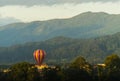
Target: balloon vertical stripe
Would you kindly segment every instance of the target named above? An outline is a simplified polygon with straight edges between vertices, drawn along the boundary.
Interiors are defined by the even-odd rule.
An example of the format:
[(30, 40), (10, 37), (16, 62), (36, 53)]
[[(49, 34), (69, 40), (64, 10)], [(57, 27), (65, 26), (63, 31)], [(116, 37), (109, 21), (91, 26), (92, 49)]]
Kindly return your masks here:
[(37, 50), (36, 53), (36, 58), (38, 59), (36, 59), (39, 65), (39, 50)]
[(42, 50), (40, 50), (40, 54), (41, 58), (40, 56), (40, 62), (42, 62), (42, 57), (44, 54), (43, 55)]
[(41, 61), (39, 60), (41, 59), (40, 56), (41, 58), (40, 51), (39, 49), (37, 55), (38, 53), (37, 57), (38, 55), (38, 63), (39, 65)]

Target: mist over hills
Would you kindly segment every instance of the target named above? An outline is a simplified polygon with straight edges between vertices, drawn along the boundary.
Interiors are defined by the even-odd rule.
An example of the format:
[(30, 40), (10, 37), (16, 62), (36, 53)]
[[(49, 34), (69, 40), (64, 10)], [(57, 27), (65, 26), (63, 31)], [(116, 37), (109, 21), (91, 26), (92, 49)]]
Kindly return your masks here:
[(9, 17), (3, 18), (0, 17), (0, 26), (3, 26), (11, 23), (22, 22), (20, 20)]
[(22, 44), (28, 42), (43, 41), (54, 37), (61, 36), (73, 38), (93, 38), (102, 36), (116, 34), (114, 33), (120, 32), (120, 15), (111, 15), (106, 13), (100, 12), (99, 13), (85, 12), (87, 13), (83, 13), (71, 18), (65, 19), (58, 19), (43, 21), (36, 21), (28, 23), (18, 23), (10, 24), (5, 26), (1, 26), (0, 29), (0, 46), (8, 46), (18, 44)]
[(23, 44), (11, 46), (9, 47), (0, 47), (0, 63), (3, 64), (9, 64), (23, 61), (27, 61), (33, 63), (35, 63), (33, 56), (33, 54), (34, 50), (38, 49), (42, 49), (46, 51), (47, 55), (46, 53), (45, 62), (48, 63), (66, 63), (70, 62), (75, 58), (78, 56), (82, 56), (86, 58), (90, 63), (102, 63), (106, 57), (107, 56), (112, 54), (116, 54), (120, 56), (120, 33), (115, 33), (117, 34), (105, 36), (96, 38), (82, 39), (69, 38), (63, 37), (56, 37), (45, 41), (37, 42), (31, 42)]

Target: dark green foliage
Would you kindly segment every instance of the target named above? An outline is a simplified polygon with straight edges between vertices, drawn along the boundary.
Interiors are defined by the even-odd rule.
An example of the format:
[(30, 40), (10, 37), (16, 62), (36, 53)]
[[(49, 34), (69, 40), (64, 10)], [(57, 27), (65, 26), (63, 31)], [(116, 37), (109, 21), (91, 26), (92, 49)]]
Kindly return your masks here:
[(19, 63), (15, 64), (11, 67), (9, 72), (8, 73), (9, 76), (8, 77), (9, 80), (12, 81), (35, 81), (40, 79), (39, 76), (40, 76), (38, 72), (37, 68), (36, 68), (32, 65), (26, 62), (21, 62), (23, 63)]
[(120, 74), (120, 57), (118, 55), (114, 54), (113, 54), (109, 56), (105, 59), (106, 68), (107, 74), (107, 80), (112, 81), (120, 81), (120, 76), (119, 78)]
[[(96, 66), (93, 65), (93, 66), (89, 64), (84, 57), (80, 57), (82, 56), (76, 58), (73, 62), (72, 61), (69, 67), (60, 68), (62, 67), (60, 66), (51, 66), (47, 68), (45, 68), (41, 70), (38, 70), (34, 67), (35, 66), (26, 62), (18, 63), (13, 65), (9, 68), (8, 72), (3, 72), (1, 69), (0, 74), (0, 81), (120, 81), (120, 63), (119, 65), (120, 61), (120, 57), (115, 54), (113, 54), (105, 58), (105, 64), (106, 66), (99, 65), (99, 64)], [(90, 68), (91, 70), (91, 74), (87, 69), (84, 69), (84, 68), (86, 64), (91, 66)], [(92, 67), (93, 67), (93, 69), (91, 69), (91, 68)], [(71, 66), (72, 64), (72, 68)]]
[(74, 60), (73, 61), (70, 65), (71, 68), (75, 68), (87, 71), (90, 75), (92, 71), (92, 66), (88, 63), (84, 57), (78, 56), (80, 57), (78, 57)]
[(4, 79), (4, 74), (1, 70), (0, 72), (0, 81), (3, 81)]
[(80, 69), (84, 67), (84, 66), (88, 64), (85, 59), (86, 58), (84, 58), (80, 56), (78, 57), (72, 62), (70, 66), (74, 68), (80, 68)]
[(114, 54), (111, 55), (106, 57), (108, 58), (105, 59), (105, 63), (108, 68), (120, 68), (120, 63), (119, 65), (120, 61), (120, 57), (118, 55)]
[(89, 63), (94, 63), (94, 64), (98, 63), (102, 63), (106, 56), (107, 56), (114, 53), (120, 55), (120, 33), (117, 33), (117, 34), (109, 36), (102, 37), (93, 39), (75, 39), (63, 37), (58, 37), (41, 42), (34, 42), (28, 43), (21, 45), (17, 45), (9, 47), (1, 47), (0, 50), (0, 62), (3, 63), (13, 63), (22, 61), (35, 62), (33, 56), (33, 54), (34, 50), (38, 49), (42, 49), (46, 51), (47, 55), (46, 53), (45, 61), (48, 63), (54, 63), (52, 64), (59, 63), (69, 63), (75, 58), (78, 56), (82, 56), (86, 58)]
[(69, 68), (64, 70), (65, 78), (64, 77), (65, 81), (92, 81), (92, 77), (90, 76), (88, 72), (82, 69), (76, 68)]
[(61, 81), (62, 77), (63, 76), (59, 73), (61, 73), (59, 68), (54, 68), (48, 67), (50, 68), (46, 68), (42, 70), (42, 75), (43, 73), (42, 80), (43, 81)]

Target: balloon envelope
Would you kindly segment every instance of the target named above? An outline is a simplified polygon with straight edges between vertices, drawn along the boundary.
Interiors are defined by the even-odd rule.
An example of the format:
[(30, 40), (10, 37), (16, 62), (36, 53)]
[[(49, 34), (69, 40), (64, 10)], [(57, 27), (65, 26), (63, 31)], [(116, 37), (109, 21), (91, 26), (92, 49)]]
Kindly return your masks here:
[(43, 61), (46, 54), (47, 53), (43, 50), (39, 49), (37, 50), (35, 50), (33, 54), (34, 58), (39, 66), (40, 65), (41, 65)]

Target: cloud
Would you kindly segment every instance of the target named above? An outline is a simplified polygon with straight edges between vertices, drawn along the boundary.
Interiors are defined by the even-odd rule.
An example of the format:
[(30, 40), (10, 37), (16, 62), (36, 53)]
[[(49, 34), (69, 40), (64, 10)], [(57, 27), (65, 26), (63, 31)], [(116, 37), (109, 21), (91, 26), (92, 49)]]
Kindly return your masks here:
[(58, 18), (68, 18), (84, 12), (90, 11), (95, 12), (106, 12), (112, 14), (120, 14), (120, 2), (109, 2), (105, 3), (101, 2), (90, 2), (88, 3), (81, 3), (77, 4), (73, 3), (57, 4), (53, 5), (40, 5), (28, 6), (30, 7), (26, 6), (17, 5), (13, 6), (12, 5), (10, 6), (6, 6), (0, 7), (0, 13), (2, 18), (9, 17), (11, 17), (22, 21), (25, 22), (35, 21), (40, 20), (46, 20)]
[(0, 6), (13, 5), (24, 5), (28, 6), (39, 5), (52, 5), (57, 4), (70, 3), (81, 3), (94, 2), (115, 2), (120, 1), (120, 0), (0, 0)]
[(21, 22), (21, 21), (10, 17), (2, 18), (0, 16), (0, 29), (1, 27), (2, 26), (8, 24), (17, 22)]

